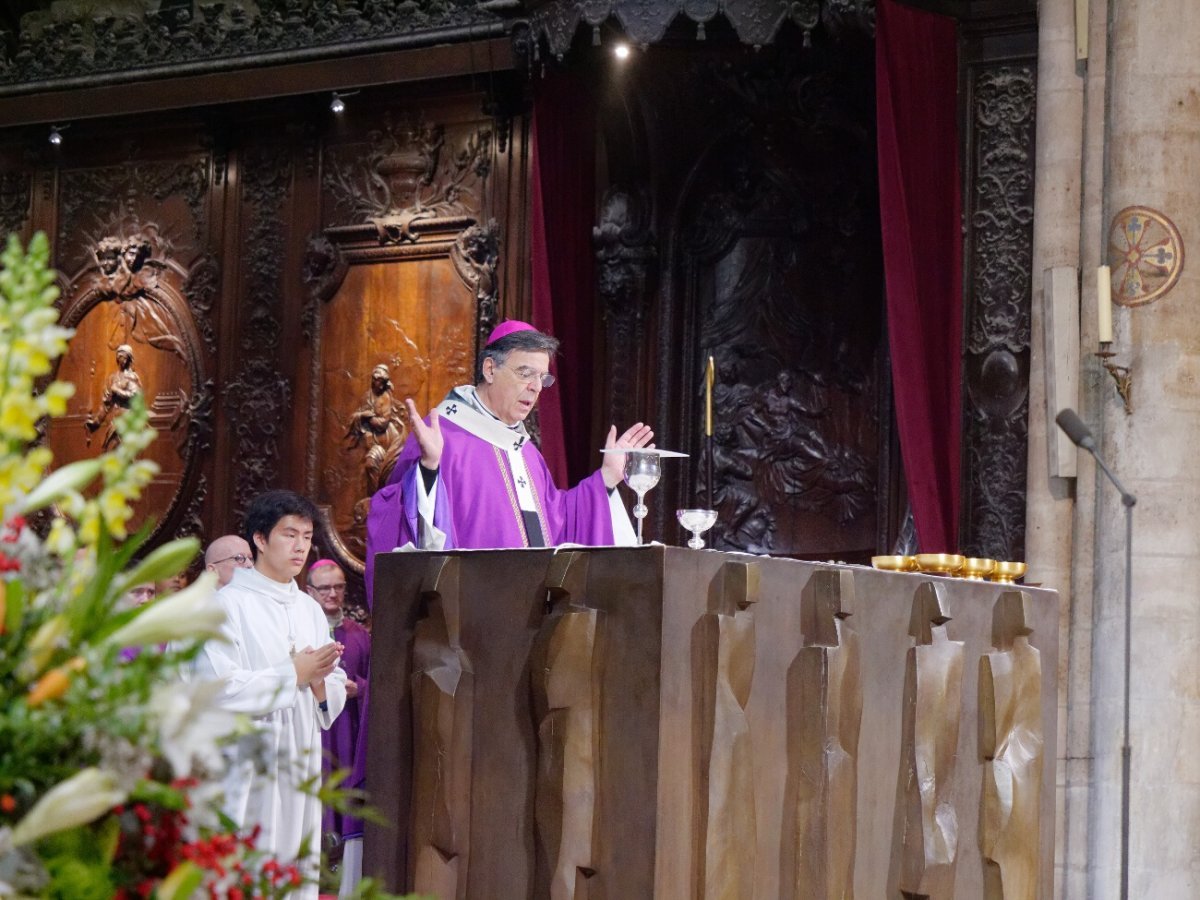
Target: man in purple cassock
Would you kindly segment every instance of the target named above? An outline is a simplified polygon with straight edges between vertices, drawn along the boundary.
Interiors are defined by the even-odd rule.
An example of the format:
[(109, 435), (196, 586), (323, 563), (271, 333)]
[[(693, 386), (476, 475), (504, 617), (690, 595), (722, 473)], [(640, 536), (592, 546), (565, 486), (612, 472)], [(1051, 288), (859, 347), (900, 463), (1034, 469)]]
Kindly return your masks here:
[[(367, 590), (371, 598), (374, 555), (407, 545), (419, 549), (552, 547), (561, 543), (600, 545), (635, 544), (632, 527), (616, 487), (623, 479), (624, 453), (605, 453), (602, 467), (574, 487), (563, 491), (554, 484), (546, 463), (523, 424), (544, 390), (555, 383), (548, 367), (559, 341), (523, 322), (507, 321), (494, 329), (476, 364), (475, 384), (455, 387), (425, 421), (421, 419), (411, 398), (406, 401), (412, 432), (386, 484), (372, 497), (367, 528)], [(618, 438), (615, 426), (609, 430), (605, 449), (636, 449), (651, 445), (651, 429), (639, 422)]]
[[(365, 735), (370, 656), (370, 636), (366, 629), (344, 614), (346, 576), (340, 566), (331, 559), (320, 559), (309, 568), (306, 583), (308, 593), (319, 603), (327, 617), (334, 639), (344, 647), (340, 665), (346, 676), (346, 704), (343, 712), (322, 735), (325, 776), (338, 769), (350, 769), (350, 774), (341, 784), (342, 788), (362, 790), (365, 782)], [(324, 812), (322, 830), (325, 836), (332, 836), (341, 850), (341, 896), (351, 895), (361, 878), (363, 823), (359, 818), (337, 812), (327, 806)]]

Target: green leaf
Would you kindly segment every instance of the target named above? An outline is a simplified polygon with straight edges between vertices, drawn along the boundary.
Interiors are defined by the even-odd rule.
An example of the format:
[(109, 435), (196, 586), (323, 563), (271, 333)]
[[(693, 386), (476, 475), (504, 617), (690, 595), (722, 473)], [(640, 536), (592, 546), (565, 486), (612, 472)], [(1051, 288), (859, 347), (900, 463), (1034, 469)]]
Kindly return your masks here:
[(186, 900), (200, 887), (204, 875), (203, 870), (189, 861), (176, 866), (157, 888), (156, 895), (159, 900)]
[(20, 579), (15, 579), (4, 584), (5, 596), (5, 612), (2, 631), (6, 633), (14, 633), (22, 623), (25, 607), (25, 591), (23, 583)]
[(22, 516), (44, 508), (61, 499), (68, 493), (81, 490), (91, 483), (100, 473), (102, 463), (99, 457), (77, 461), (61, 467), (50, 474), (18, 504), (15, 511)]
[(184, 570), (198, 554), (201, 546), (197, 538), (190, 537), (175, 540), (161, 546), (154, 550), (133, 569), (116, 579), (115, 586), (117, 592), (122, 594), (137, 585), (162, 581)]

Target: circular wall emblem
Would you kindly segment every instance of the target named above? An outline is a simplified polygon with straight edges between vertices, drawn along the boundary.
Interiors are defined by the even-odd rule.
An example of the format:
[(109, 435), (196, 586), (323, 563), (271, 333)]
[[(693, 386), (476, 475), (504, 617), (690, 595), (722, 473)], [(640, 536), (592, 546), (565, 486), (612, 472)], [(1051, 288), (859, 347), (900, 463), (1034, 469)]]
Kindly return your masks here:
[(1132, 206), (1124, 209), (1114, 217), (1109, 235), (1108, 260), (1111, 269), (1113, 301), (1124, 306), (1144, 305), (1162, 297), (1175, 285), (1182, 271), (1184, 259), (1184, 249), (1180, 233), (1172, 221), (1161, 213), (1148, 207)]

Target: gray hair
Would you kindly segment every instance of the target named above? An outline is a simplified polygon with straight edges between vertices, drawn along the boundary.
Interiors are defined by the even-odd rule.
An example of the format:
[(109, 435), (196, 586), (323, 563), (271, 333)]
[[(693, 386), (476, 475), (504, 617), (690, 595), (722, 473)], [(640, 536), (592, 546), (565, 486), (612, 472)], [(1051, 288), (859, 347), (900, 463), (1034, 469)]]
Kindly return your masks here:
[(552, 358), (557, 352), (560, 344), (559, 340), (551, 336), (535, 330), (524, 330), (511, 333), (487, 345), (480, 353), (476, 363), (475, 374), (475, 385), (484, 382), (483, 365), (485, 360), (491, 358), (497, 367), (504, 364), (509, 354), (514, 351), (535, 352), (545, 352)]

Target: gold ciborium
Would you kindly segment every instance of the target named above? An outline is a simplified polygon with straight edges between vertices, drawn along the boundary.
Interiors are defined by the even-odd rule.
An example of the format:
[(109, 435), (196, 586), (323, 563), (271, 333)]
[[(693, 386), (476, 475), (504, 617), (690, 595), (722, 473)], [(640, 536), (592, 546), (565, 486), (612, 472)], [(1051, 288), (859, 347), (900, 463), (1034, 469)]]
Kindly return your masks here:
[(917, 554), (916, 559), (917, 567), (922, 573), (949, 576), (954, 576), (962, 569), (964, 562), (964, 556), (957, 554), (933, 553)]
[(916, 571), (916, 560), (914, 556), (894, 555), (883, 555), (871, 557), (871, 566), (879, 570), (902, 572)]
[(990, 577), (991, 581), (1004, 584), (1013, 584), (1015, 580), (1023, 576), (1027, 570), (1027, 564), (1024, 562), (1006, 561), (998, 561)]
[(982, 581), (989, 577), (996, 568), (996, 560), (988, 558), (975, 558), (967, 557), (964, 562), (959, 575), (968, 580)]

